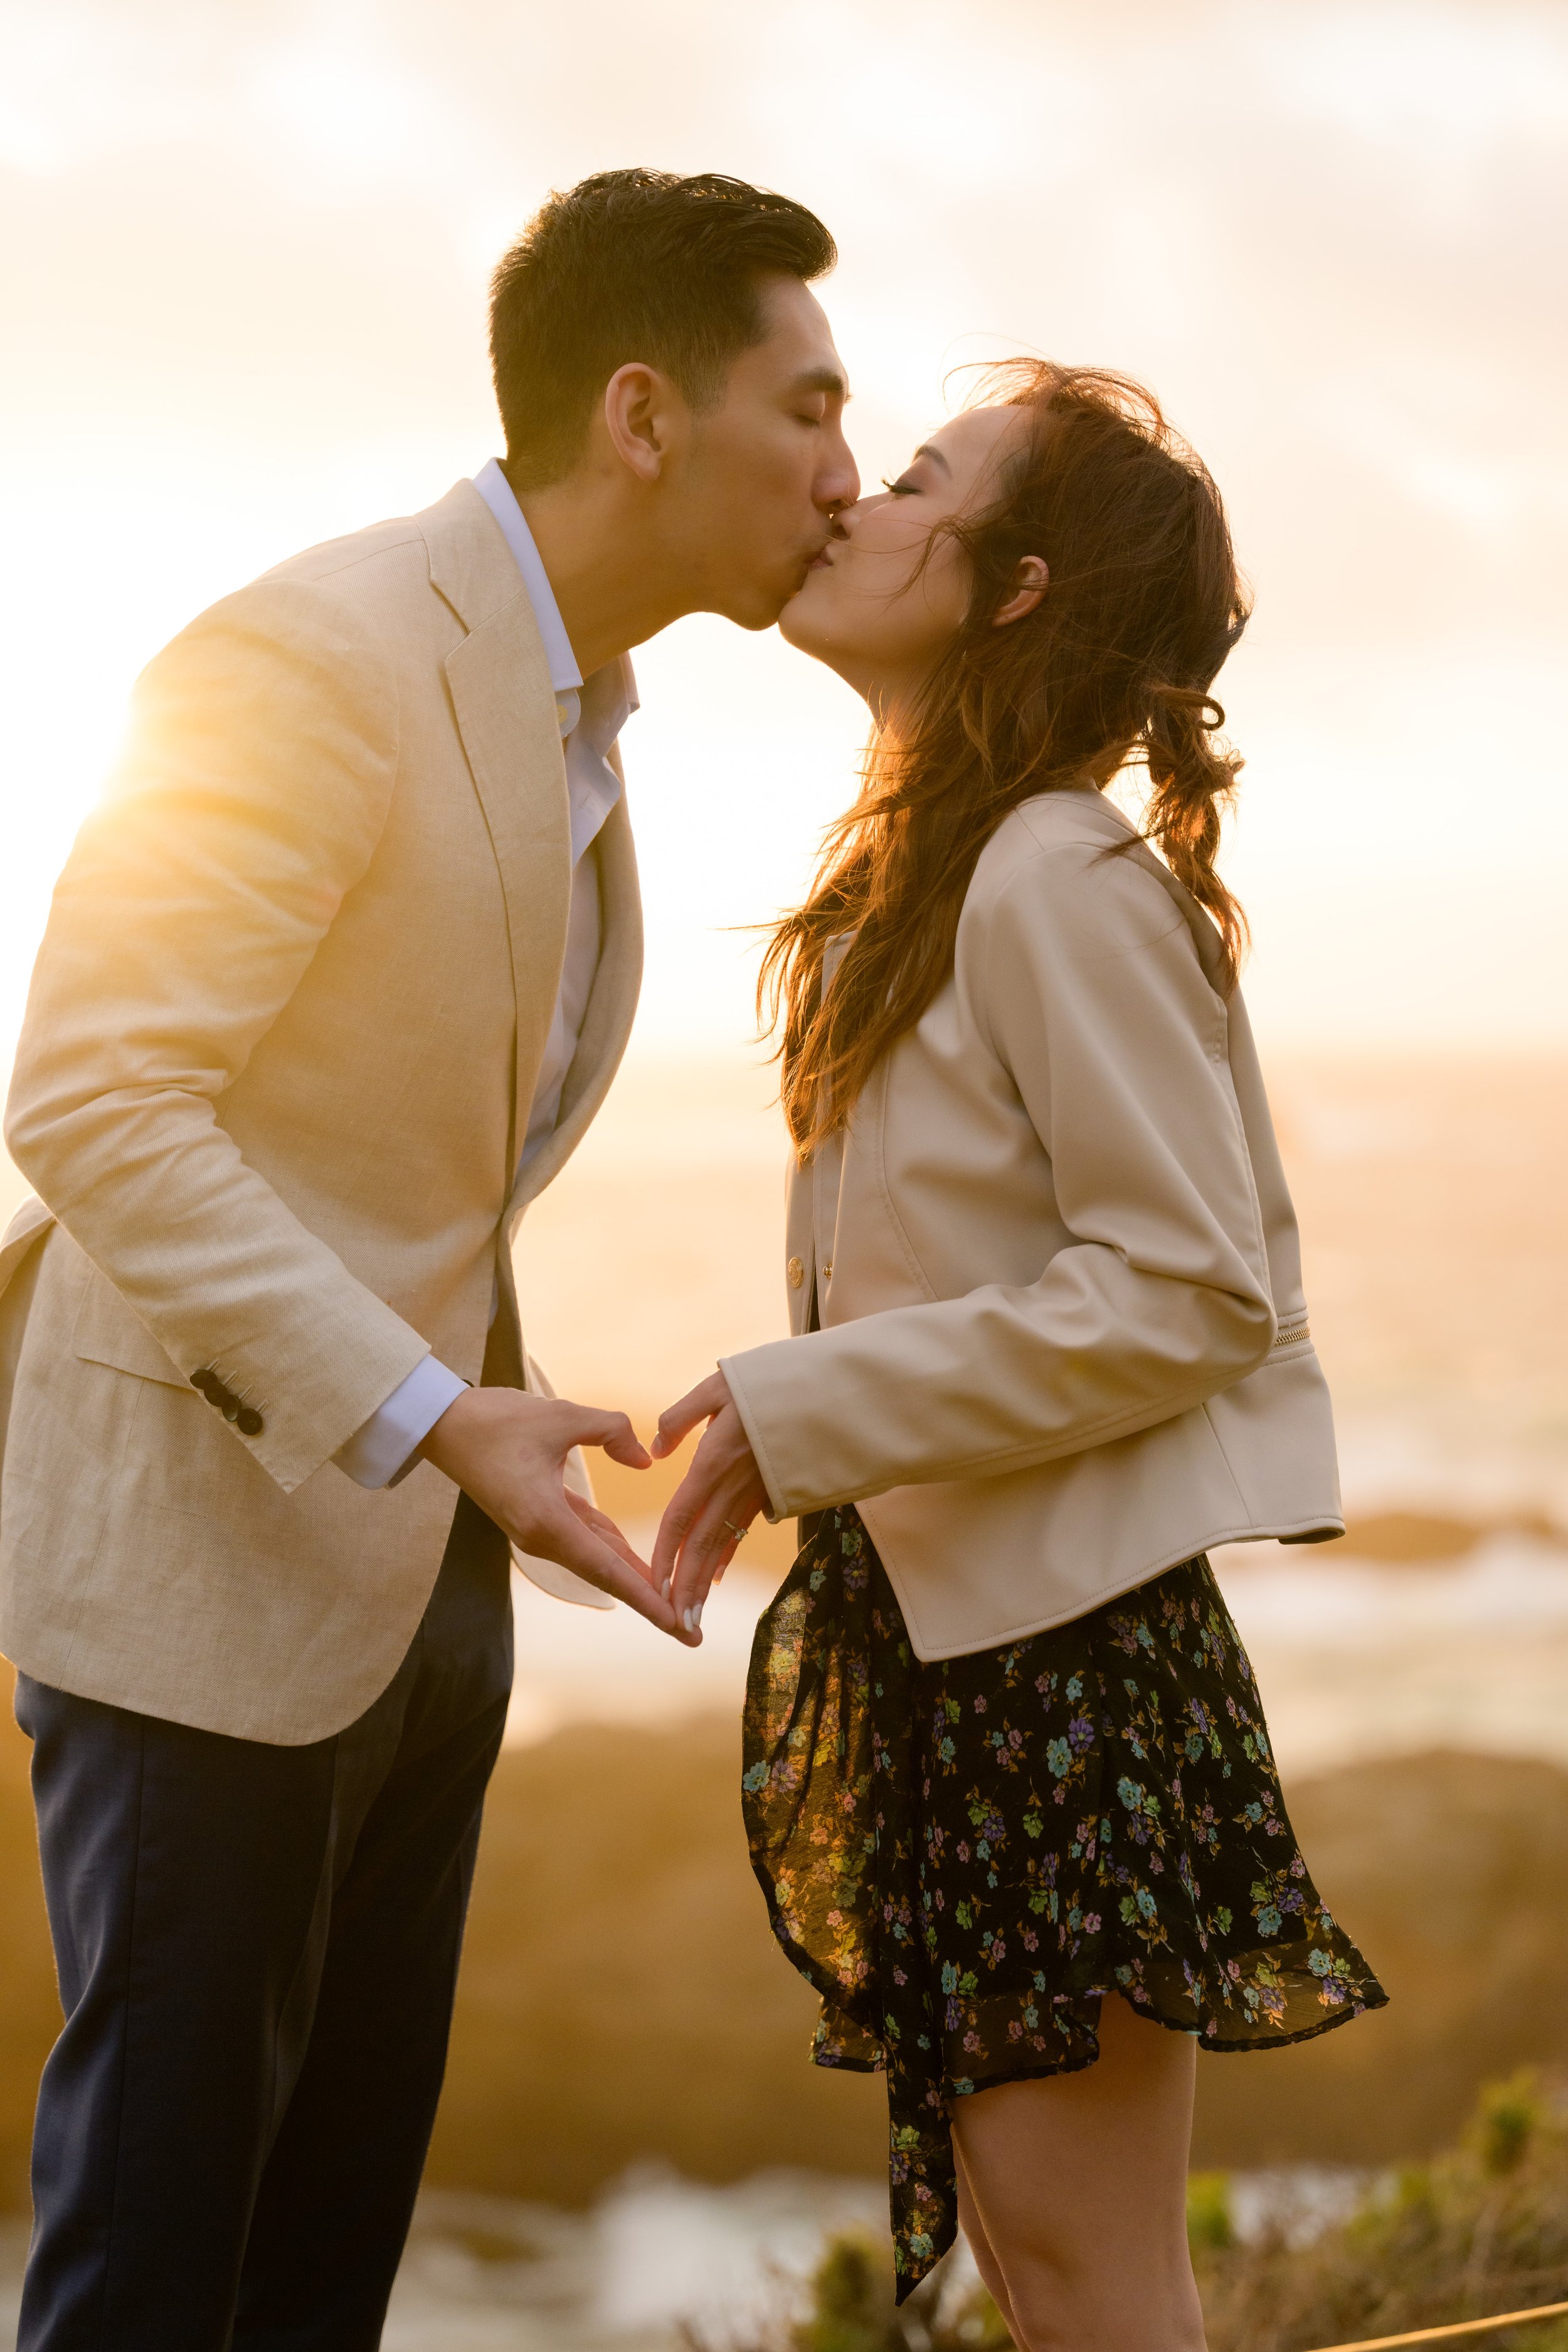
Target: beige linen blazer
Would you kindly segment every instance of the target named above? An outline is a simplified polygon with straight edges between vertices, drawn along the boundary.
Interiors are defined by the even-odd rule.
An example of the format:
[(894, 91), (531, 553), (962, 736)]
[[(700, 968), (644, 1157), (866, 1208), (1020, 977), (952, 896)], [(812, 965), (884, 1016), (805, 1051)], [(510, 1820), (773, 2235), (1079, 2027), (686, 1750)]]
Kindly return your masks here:
[[(793, 1337), (723, 1360), (777, 1517), (855, 1500), (886, 1566), (920, 1656), (931, 1660), (996, 1646), (1071, 1619), (1215, 1543), (1269, 1536), (1308, 1540), (1342, 1532), (1329, 1397), (1309, 1336), (1296, 1228), (1243, 1002), (1217, 992), (1217, 933), (1185, 891), (1142, 844), (1115, 809), (1091, 791), (1038, 796), (1009, 815), (982, 854), (961, 914), (952, 978), (879, 1068), (847, 1129), (791, 1177), (787, 1246)], [(806, 1329), (814, 1290), (823, 1328)]]
[[(624, 802), (599, 835), (605, 947), (553, 1138), (513, 1180), (563, 961), (572, 860), (563, 759), (548, 668), (526, 592), (497, 524), (466, 482), (428, 510), (305, 553), (214, 607), (157, 656), (139, 684), (129, 755), (63, 872), (35, 973), (6, 1119), (10, 1150), (37, 1192), (0, 1245), (0, 1647), (29, 1675), (81, 1695), (220, 1732), (287, 1745), (321, 1738), (351, 1722), (391, 1681), (426, 1604), (452, 1519), (455, 1488), (428, 1464), (386, 1492), (360, 1489), (330, 1459), (430, 1349), (464, 1377), (528, 1384), (510, 1247), (522, 1211), (568, 1158), (606, 1090), (627, 1036), (640, 979), (640, 912)], [(210, 1367), (261, 1423), (247, 1437), (189, 1384)]]

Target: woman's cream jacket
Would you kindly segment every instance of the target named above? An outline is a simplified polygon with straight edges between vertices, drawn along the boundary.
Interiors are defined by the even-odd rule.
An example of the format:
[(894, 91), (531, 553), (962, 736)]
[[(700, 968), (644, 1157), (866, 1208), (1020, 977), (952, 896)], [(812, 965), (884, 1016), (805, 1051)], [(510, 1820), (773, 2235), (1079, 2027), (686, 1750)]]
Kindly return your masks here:
[[(1012, 813), (983, 851), (961, 912), (952, 977), (868, 1084), (847, 1127), (792, 1175), (786, 1249), (793, 1337), (722, 1361), (777, 1517), (855, 1500), (896, 1589), (917, 1654), (929, 1660), (994, 1647), (1073, 1618), (1212, 1545), (1247, 1538), (1319, 1539), (1342, 1532), (1330, 1399), (1309, 1335), (1296, 1225), (1240, 994), (1218, 992), (1218, 937), (1205, 913), (1142, 843), (1121, 815), (1095, 792), (1039, 796)], [(822, 1328), (807, 1329), (814, 1292)]]

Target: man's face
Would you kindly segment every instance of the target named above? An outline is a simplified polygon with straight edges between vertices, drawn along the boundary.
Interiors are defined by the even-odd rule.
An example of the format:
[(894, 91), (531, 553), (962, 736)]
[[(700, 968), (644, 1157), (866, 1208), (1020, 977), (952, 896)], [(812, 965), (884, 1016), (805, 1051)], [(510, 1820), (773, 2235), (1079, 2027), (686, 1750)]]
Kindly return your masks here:
[(828, 538), (833, 515), (858, 497), (858, 473), (842, 431), (847, 382), (824, 312), (805, 285), (794, 278), (773, 278), (763, 289), (764, 339), (740, 354), (731, 370), (721, 405), (696, 415), (683, 461), (668, 486), (679, 493), (667, 511), (666, 525), (700, 591), (692, 603), (754, 630), (769, 627), (795, 592)]

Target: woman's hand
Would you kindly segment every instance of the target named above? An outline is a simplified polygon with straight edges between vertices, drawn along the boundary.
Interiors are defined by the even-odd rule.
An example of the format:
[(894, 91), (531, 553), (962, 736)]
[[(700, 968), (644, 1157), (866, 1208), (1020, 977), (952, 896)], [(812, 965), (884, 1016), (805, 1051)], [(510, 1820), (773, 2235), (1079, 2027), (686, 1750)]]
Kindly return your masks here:
[(709, 1423), (689, 1471), (664, 1512), (651, 1562), (655, 1585), (670, 1601), (679, 1628), (700, 1637), (700, 1610), (711, 1585), (728, 1565), (752, 1519), (767, 1507), (769, 1498), (742, 1423), (722, 1373), (716, 1371), (661, 1415), (652, 1450), (655, 1458), (667, 1458), (700, 1421)]

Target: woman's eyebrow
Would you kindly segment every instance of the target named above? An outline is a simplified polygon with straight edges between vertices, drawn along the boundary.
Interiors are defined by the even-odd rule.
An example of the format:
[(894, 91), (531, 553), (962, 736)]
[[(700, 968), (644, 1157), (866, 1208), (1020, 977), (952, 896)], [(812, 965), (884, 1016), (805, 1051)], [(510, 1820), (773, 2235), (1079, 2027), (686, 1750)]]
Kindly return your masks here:
[(952, 468), (941, 450), (933, 445), (926, 444), (919, 446), (914, 453), (914, 458), (926, 457), (935, 461), (951, 477)]

